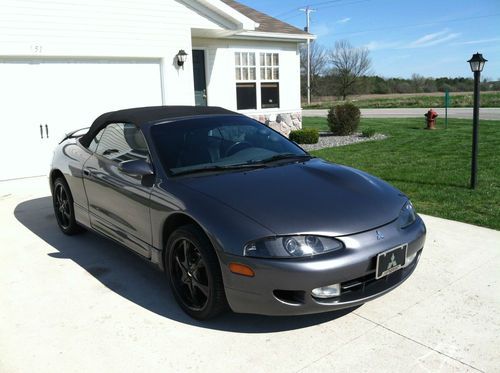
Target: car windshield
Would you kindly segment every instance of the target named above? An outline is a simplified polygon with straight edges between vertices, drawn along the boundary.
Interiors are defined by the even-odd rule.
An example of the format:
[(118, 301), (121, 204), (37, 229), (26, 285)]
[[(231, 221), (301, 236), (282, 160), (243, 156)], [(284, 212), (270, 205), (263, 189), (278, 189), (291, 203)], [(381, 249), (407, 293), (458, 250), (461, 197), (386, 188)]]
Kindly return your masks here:
[(188, 119), (154, 125), (151, 130), (152, 138), (161, 161), (166, 170), (172, 175), (177, 175), (189, 173), (213, 171), (219, 172), (227, 170), (261, 167), (275, 161), (292, 160), (310, 157), (300, 147), (266, 126), (252, 119), (242, 116), (214, 116), (210, 117)]

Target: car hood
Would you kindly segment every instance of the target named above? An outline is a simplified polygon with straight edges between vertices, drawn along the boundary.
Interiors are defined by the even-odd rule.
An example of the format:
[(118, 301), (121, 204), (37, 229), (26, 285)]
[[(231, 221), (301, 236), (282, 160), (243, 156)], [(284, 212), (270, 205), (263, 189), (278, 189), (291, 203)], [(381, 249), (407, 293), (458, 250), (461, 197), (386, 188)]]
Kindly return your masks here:
[(278, 235), (287, 234), (312, 233), (339, 236), (357, 233), (384, 225), (396, 219), (407, 198), (399, 191), (383, 181), (361, 171), (347, 167), (329, 163), (319, 159), (313, 159), (306, 162), (294, 163), (240, 172), (231, 172), (184, 178), (178, 181), (193, 189), (229, 206), (264, 226)]

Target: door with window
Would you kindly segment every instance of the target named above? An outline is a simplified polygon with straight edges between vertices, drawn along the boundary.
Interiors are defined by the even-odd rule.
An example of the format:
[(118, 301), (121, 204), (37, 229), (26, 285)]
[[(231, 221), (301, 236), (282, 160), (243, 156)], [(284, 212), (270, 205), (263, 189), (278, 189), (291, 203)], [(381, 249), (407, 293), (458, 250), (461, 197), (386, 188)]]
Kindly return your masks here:
[(205, 50), (192, 50), (193, 58), (193, 76), (194, 80), (195, 102), (195, 106), (207, 106), (207, 90), (206, 83), (205, 60)]
[(141, 132), (135, 125), (126, 123), (113, 123), (106, 127), (97, 134), (89, 147), (93, 154), (84, 165), (84, 183), (88, 201), (91, 225), (98, 230), (133, 248), (142, 255), (150, 256), (149, 247), (151, 243), (151, 230), (149, 208), (149, 203), (151, 187), (145, 183), (142, 177), (123, 173), (119, 169), (120, 162), (139, 159), (150, 161), (148, 149), (144, 138)]

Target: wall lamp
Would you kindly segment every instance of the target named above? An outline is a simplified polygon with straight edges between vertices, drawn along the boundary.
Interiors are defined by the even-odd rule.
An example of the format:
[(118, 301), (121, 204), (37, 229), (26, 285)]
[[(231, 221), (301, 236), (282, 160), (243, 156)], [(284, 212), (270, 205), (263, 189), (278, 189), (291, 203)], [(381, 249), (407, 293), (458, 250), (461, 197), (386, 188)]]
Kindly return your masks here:
[(177, 58), (177, 65), (180, 67), (182, 67), (186, 61), (188, 55), (184, 50), (180, 49), (176, 56)]

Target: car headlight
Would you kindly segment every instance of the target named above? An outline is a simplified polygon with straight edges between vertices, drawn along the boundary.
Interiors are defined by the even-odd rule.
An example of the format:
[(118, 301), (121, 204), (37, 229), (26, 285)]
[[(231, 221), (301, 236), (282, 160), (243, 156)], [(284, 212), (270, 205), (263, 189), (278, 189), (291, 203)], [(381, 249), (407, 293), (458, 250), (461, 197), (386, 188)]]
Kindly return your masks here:
[(412, 224), (416, 219), (416, 213), (412, 204), (409, 200), (406, 203), (401, 210), (399, 216), (398, 220), (400, 229), (401, 228), (405, 228)]
[(333, 238), (311, 235), (302, 235), (298, 236), (289, 236), (266, 238), (248, 243), (244, 248), (244, 255), (247, 256), (265, 258), (277, 258), (306, 257), (321, 254), (337, 250), (343, 247), (343, 243)]

